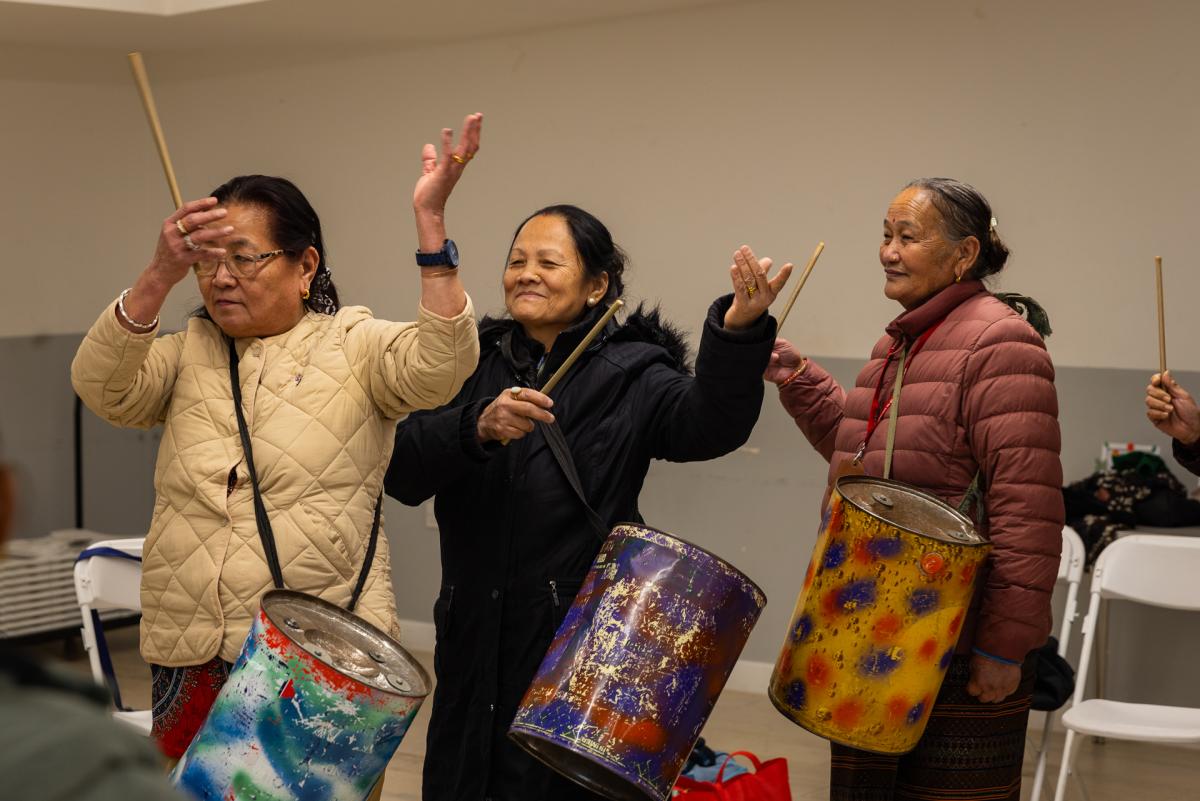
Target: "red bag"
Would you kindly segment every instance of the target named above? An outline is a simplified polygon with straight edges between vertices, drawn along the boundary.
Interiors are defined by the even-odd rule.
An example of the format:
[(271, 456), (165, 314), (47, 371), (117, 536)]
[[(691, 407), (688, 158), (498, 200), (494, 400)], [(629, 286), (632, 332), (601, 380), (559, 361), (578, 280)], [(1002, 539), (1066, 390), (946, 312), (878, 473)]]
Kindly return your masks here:
[[(785, 758), (777, 758), (762, 762), (754, 754), (744, 751), (738, 751), (730, 754), (718, 773), (715, 782), (700, 782), (681, 775), (675, 784), (676, 798), (685, 798), (689, 801), (792, 801), (788, 777), (787, 764)], [(722, 780), (725, 769), (734, 756), (744, 756), (753, 763), (755, 772), (736, 775), (728, 781)]]

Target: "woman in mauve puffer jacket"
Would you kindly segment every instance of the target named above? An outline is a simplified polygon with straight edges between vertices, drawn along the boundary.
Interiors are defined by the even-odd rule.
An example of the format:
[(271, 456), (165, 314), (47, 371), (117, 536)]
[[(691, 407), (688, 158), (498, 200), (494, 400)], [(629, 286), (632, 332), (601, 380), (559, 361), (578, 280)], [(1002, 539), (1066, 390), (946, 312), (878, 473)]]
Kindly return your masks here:
[[(900, 757), (884, 757), (833, 744), (831, 799), (915, 799), (953, 788), (956, 798), (1019, 799), (1021, 761), (1037, 650), (1046, 640), (1051, 627), (1051, 595), (1057, 572), (1064, 515), (1054, 370), (1040, 334), (1012, 308), (987, 290), (980, 279), (1002, 270), (1008, 255), (987, 202), (973, 187), (948, 179), (925, 179), (911, 183), (891, 203), (884, 221), (880, 258), (885, 274), (885, 294), (906, 310), (889, 324), (849, 393), (817, 364), (802, 358), (786, 340), (778, 340), (766, 376), (779, 386), (780, 400), (811, 444), (830, 462), (830, 482), (859, 457), (851, 471), (882, 476), (889, 422), (888, 409), (902, 346), (909, 346), (900, 399), (891, 478), (926, 490), (954, 507), (971, 506), (993, 546), (925, 733), (916, 750)], [(1026, 299), (1031, 320), (1048, 332), (1041, 308)], [(979, 497), (965, 498), (978, 473)], [(868, 427), (873, 408), (877, 423)]]

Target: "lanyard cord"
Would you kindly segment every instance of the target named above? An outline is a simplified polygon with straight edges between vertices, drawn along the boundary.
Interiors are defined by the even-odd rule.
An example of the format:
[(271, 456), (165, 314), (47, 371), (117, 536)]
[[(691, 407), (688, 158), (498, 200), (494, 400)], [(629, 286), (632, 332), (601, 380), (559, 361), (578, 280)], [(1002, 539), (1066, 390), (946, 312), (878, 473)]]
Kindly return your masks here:
[(886, 442), (883, 478), (889, 480), (895, 442), (900, 396), (908, 353), (908, 348), (906, 344), (901, 350), (898, 365), (892, 396), (889, 404), (890, 408), (889, 425)]

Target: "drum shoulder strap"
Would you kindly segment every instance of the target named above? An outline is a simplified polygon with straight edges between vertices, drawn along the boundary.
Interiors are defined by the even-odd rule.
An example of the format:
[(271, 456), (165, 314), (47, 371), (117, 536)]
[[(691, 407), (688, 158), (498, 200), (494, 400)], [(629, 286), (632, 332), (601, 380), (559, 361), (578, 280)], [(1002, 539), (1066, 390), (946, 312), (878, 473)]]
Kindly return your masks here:
[[(229, 338), (230, 379), (239, 433), (253, 492), (256, 522), (268, 567), (271, 573), (274, 586), (278, 589), (285, 588), (273, 531), (262, 497), (252, 452), (252, 445), (243, 409), (238, 360), (234, 339)], [(371, 530), (363, 564), (351, 596), (347, 609), (353, 611), (362, 593), (376, 552), (381, 516), (382, 491), (375, 506)]]
[(577, 497), (582, 504), (590, 526), (602, 542), (607, 539), (608, 530), (601, 518), (589, 503), (583, 490), (581, 481), (568, 445), (561, 430), (556, 422), (547, 424), (539, 422), (551, 451)]
[[(889, 411), (889, 424), (886, 442), (883, 477), (886, 479), (890, 478), (894, 449), (902, 386), (909, 349), (906, 345), (901, 351)], [(974, 519), (976, 526), (982, 528), (985, 515), (983, 503), (984, 482), (983, 481), (982, 466), (975, 474), (957, 510), (966, 516), (973, 507), (975, 512)]]

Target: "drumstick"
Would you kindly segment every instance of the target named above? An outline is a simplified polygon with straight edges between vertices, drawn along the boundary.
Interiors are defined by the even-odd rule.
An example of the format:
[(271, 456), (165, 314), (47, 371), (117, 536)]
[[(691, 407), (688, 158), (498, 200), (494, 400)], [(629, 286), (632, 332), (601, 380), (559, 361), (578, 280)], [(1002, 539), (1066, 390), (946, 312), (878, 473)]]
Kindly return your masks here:
[(579, 358), (594, 339), (599, 335), (606, 325), (624, 304), (622, 300), (616, 299), (606, 312), (597, 322), (564, 362), (539, 391), (543, 394), (548, 394), (562, 379), (573, 364)]
[(1163, 291), (1162, 256), (1155, 256), (1157, 294), (1159, 349), (1160, 373), (1165, 373), (1167, 369), (1165, 335), (1165, 321)]
[(777, 331), (781, 330), (794, 304), (797, 299), (825, 246), (822, 240), (815, 249), (790, 298), (778, 320)]
[[(605, 313), (595, 324), (558, 369), (539, 390), (543, 394), (548, 394), (563, 378), (574, 363), (580, 357), (590, 344), (602, 331), (616, 313), (625, 303), (617, 298)], [(508, 445), (511, 440), (506, 438), (501, 441), (502, 445)]]
[(141, 53), (136, 51), (128, 54), (131, 68), (152, 132), (173, 201), (177, 209), (184, 205), (171, 162), (162, 128), (159, 119)]

